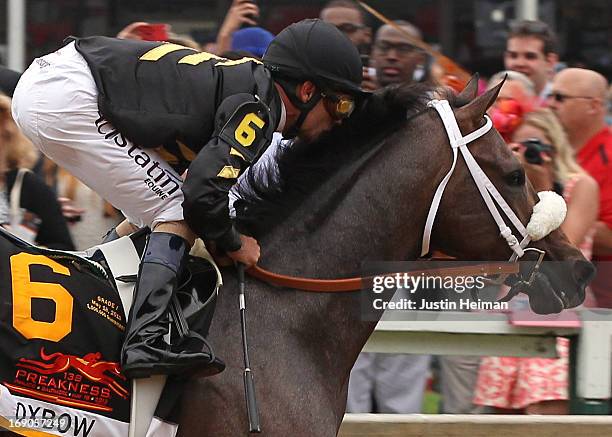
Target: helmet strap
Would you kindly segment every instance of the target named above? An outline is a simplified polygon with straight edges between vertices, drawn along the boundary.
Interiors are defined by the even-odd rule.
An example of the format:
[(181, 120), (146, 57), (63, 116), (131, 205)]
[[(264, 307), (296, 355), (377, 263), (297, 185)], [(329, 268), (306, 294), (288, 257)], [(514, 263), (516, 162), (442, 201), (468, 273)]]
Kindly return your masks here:
[(297, 96), (295, 90), (297, 85), (294, 80), (289, 81), (281, 78), (275, 79), (275, 80), (281, 87), (291, 102), (300, 112), (300, 114), (297, 119), (283, 137), (287, 139), (291, 139), (296, 137), (301, 127), (309, 113), (320, 100), (322, 98), (321, 93), (319, 90), (306, 102), (302, 102)]

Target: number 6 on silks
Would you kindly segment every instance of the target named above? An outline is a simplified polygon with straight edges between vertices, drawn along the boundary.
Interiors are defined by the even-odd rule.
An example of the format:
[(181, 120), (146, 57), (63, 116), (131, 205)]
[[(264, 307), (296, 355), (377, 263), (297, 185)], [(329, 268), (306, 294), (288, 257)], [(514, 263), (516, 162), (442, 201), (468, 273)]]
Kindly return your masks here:
[[(218, 110), (218, 113), (223, 114), (226, 110), (223, 106), (233, 107), (238, 103), (237, 107), (219, 132), (218, 136), (222, 141), (231, 146), (230, 154), (234, 154), (239, 156), (245, 161), (249, 163), (253, 162), (271, 141), (266, 134), (266, 127), (269, 119), (268, 108), (260, 101), (255, 101), (253, 96), (246, 94), (238, 94), (226, 99)], [(218, 123), (223, 121), (218, 119)]]
[(255, 125), (260, 129), (264, 128), (265, 122), (254, 113), (248, 113), (243, 119), (238, 126), (235, 132), (235, 138), (239, 143), (245, 147), (250, 147), (256, 139), (256, 131), (251, 124)]

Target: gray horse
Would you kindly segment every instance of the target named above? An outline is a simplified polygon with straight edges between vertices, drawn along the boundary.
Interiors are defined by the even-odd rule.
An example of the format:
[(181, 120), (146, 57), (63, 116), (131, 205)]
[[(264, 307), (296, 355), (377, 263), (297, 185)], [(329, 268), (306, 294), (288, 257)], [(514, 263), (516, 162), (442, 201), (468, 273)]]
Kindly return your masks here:
[[(278, 169), (270, 169), (277, 184), (268, 187), (253, 175), (248, 196), (238, 204), (238, 224), (259, 239), (262, 249), (260, 265), (272, 271), (295, 276), (330, 279), (359, 276), (362, 261), (414, 260), (419, 256), (423, 228), (435, 189), (451, 165), (451, 154), (442, 122), (435, 110), (425, 108), (422, 89), (398, 88), (376, 94), (356, 117), (315, 145), (295, 145), (277, 156)], [(251, 360), (255, 376), (263, 436), (336, 436), (345, 410), (349, 373), (359, 353), (376, 324), (360, 320), (360, 293), (313, 293), (278, 287), (247, 277), (248, 324)], [(183, 394), (179, 432), (181, 436), (235, 437), (248, 434), (242, 374), (242, 354), (238, 302), (238, 288), (232, 268), (223, 272), (225, 279), (209, 338), (228, 365), (224, 373), (210, 378), (193, 377)], [(465, 260), (508, 260), (510, 253), (482, 200), (464, 162), (460, 161), (445, 193), (433, 231), (431, 247)], [(519, 164), (496, 131), (491, 131), (469, 146), (475, 158), (524, 224), (529, 220), (536, 197)], [(546, 308), (564, 286), (566, 294), (563, 307), (574, 307), (584, 300), (584, 288), (594, 269), (558, 230), (534, 245), (547, 252), (547, 259), (567, 262), (564, 272), (542, 276), (542, 292), (539, 305)], [(455, 116), (464, 135), (484, 124), (483, 114), (496, 98), (499, 86), (476, 98), (476, 84), (474, 80), (453, 102)]]

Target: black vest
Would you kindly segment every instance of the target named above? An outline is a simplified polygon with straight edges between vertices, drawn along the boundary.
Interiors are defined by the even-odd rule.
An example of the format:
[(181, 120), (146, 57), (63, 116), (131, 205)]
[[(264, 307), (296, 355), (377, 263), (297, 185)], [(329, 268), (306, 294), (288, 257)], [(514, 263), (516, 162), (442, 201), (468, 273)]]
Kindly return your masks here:
[(263, 65), (247, 58), (236, 61), (231, 61), (175, 44), (120, 39), (96, 36), (76, 40), (76, 49), (86, 60), (91, 70), (99, 92), (99, 108), (102, 115), (107, 119), (127, 138), (142, 147), (157, 147), (162, 145), (172, 149), (177, 140), (197, 154), (215, 132), (215, 116), (219, 105), (226, 97), (241, 93), (257, 96), (270, 110), (270, 121), (267, 134), (270, 138), (280, 119), (280, 101), (269, 73)]

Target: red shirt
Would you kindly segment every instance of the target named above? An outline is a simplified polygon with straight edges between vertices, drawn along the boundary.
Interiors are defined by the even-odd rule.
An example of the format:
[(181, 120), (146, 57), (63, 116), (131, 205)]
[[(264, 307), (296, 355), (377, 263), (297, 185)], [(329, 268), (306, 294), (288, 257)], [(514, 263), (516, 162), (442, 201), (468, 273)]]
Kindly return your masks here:
[(597, 181), (600, 191), (600, 203), (599, 220), (604, 222), (612, 229), (612, 132), (608, 126), (606, 126), (586, 143), (578, 153), (577, 160), (580, 166), (585, 170)]
[[(609, 127), (605, 127), (588, 141), (578, 153), (577, 158), (578, 163), (597, 181), (600, 191), (600, 204), (599, 219), (608, 225), (612, 230), (612, 133)], [(598, 264), (598, 275), (590, 285), (599, 307), (612, 308), (612, 262), (612, 256), (602, 256), (597, 259), (604, 262)]]

